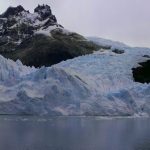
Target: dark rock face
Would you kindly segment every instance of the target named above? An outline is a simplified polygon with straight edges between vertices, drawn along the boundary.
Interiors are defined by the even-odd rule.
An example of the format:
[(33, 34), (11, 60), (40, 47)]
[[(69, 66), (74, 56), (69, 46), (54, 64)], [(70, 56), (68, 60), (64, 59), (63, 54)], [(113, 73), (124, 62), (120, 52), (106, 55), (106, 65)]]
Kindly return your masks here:
[(24, 8), (20, 5), (16, 7), (10, 7), (6, 10), (7, 11), (0, 16), (2, 18), (7, 18), (11, 16), (16, 15), (21, 12), (24, 11)]
[(34, 12), (39, 14), (40, 15), (42, 20), (44, 20), (48, 18), (50, 18), (51, 21), (55, 23), (57, 22), (56, 17), (52, 14), (50, 6), (46, 5), (41, 5), (43, 6), (39, 5), (34, 9)]
[(115, 49), (111, 51), (117, 54), (123, 54), (124, 52), (124, 50)]
[(150, 83), (150, 60), (149, 60), (146, 62), (140, 63), (141, 66), (136, 68), (131, 69), (133, 70), (133, 76), (135, 81), (137, 82), (146, 83)]
[(34, 66), (39, 67), (44, 65), (49, 66), (57, 63), (63, 60), (70, 59), (82, 55), (91, 53), (95, 50), (99, 49), (99, 46), (87, 40), (82, 36), (78, 34), (67, 31), (62, 26), (57, 23), (57, 19), (52, 13), (51, 8), (47, 5), (38, 5), (35, 9), (33, 14), (25, 10), (22, 6), (12, 7), (8, 8), (6, 12), (0, 15), (0, 54), (8, 58), (15, 60), (19, 59), (26, 65)]

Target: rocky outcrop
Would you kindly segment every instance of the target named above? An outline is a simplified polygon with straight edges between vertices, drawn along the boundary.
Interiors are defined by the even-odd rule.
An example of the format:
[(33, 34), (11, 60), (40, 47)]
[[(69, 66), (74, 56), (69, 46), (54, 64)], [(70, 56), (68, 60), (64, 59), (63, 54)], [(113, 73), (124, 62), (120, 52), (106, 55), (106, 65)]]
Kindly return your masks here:
[(146, 83), (150, 83), (150, 60), (148, 60), (148, 61), (140, 63), (139, 65), (141, 65), (139, 67), (131, 69), (133, 70), (133, 76), (135, 81), (137, 82)]
[(53, 15), (51, 10), (50, 6), (46, 5), (41, 5), (43, 6), (39, 5), (34, 9), (34, 12), (39, 14), (42, 20), (44, 20), (48, 18), (50, 18), (51, 22), (56, 23), (57, 23), (56, 17)]
[(10, 7), (5, 11), (7, 12), (5, 12), (1, 15), (0, 16), (2, 18), (6, 18), (17, 15), (17, 14), (23, 12), (21, 11), (25, 11), (23, 7), (20, 5), (16, 7)]

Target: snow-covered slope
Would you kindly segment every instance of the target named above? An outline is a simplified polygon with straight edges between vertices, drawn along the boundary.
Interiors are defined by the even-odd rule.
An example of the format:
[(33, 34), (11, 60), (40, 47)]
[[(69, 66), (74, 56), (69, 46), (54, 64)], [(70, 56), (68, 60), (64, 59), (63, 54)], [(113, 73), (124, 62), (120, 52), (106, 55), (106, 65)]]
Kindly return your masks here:
[[(16, 114), (61, 115), (89, 115), (112, 116), (117, 116), (150, 115), (150, 84), (145, 84), (134, 82), (132, 75), (132, 68), (138, 66), (138, 63), (150, 59), (142, 56), (146, 55), (150, 55), (150, 49), (145, 49), (126, 47), (124, 47), (124, 53), (120, 54), (116, 54), (110, 49), (103, 52), (100, 51), (93, 54), (82, 56), (69, 60), (60, 63), (51, 67), (43, 67), (39, 69), (25, 67), (19, 62), (14, 62), (0, 57), (0, 65), (6, 67), (0, 67), (0, 73), (6, 72), (10, 76), (0, 81), (0, 114)], [(111, 46), (115, 47), (115, 43), (111, 42)], [(13, 81), (10, 85), (10, 80)], [(98, 41), (102, 43), (104, 41)], [(13, 72), (15, 72), (15, 76)]]

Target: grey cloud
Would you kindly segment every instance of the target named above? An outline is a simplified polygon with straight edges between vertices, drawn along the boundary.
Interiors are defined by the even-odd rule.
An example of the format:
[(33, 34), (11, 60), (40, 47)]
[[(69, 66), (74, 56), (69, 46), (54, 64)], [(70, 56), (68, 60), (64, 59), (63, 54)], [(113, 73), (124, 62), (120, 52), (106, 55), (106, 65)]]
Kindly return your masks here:
[(150, 0), (0, 0), (1, 2), (0, 8), (0, 12), (4, 11), (9, 5), (15, 6), (21, 4), (27, 9), (32, 12), (34, 8), (37, 4), (41, 4), (46, 3), (51, 5), (53, 12), (56, 16), (58, 18), (58, 22), (68, 29), (75, 31), (87, 36), (97, 36), (125, 42), (130, 45), (137, 46), (145, 46), (150, 47), (150, 33), (149, 29), (150, 25), (150, 10), (149, 8), (150, 4)]

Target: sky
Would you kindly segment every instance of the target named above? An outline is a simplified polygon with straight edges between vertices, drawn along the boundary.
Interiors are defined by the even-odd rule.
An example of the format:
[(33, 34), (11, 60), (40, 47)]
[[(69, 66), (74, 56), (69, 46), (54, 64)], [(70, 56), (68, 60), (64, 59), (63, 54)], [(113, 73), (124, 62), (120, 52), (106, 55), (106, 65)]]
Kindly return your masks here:
[(150, 0), (0, 0), (0, 13), (4, 12), (9, 6), (14, 6), (21, 5), (32, 13), (34, 9), (38, 4), (46, 4), (50, 5), (53, 13), (56, 17), (59, 23), (69, 30), (74, 31), (81, 34), (85, 36), (97, 36), (102, 38), (111, 39), (116, 41), (120, 41), (132, 46), (150, 47)]

